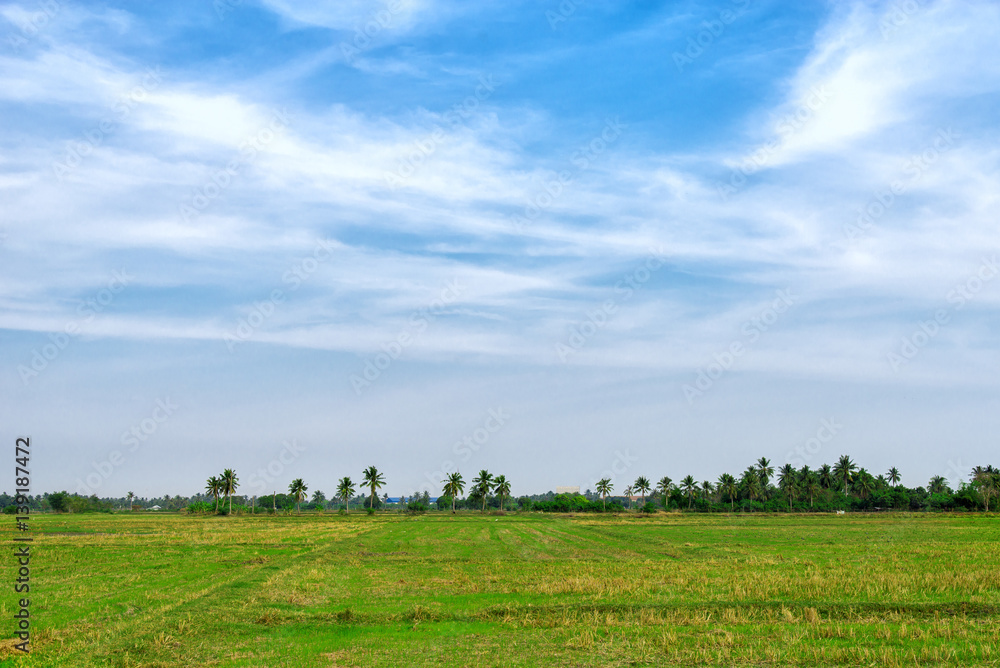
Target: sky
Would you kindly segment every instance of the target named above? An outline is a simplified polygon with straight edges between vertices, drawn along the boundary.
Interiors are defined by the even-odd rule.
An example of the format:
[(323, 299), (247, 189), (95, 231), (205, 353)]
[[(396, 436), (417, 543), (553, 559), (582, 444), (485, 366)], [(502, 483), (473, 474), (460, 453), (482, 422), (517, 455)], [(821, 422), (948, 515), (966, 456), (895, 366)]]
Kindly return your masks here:
[(532, 0), (502, 2), (239, 0), (157, 3), (43, 1), (0, 4), (0, 440), (31, 436), (32, 490), (118, 496), (198, 493), (208, 477), (233, 467), (245, 495), (282, 492), (295, 477), (330, 496), (339, 480), (374, 464), (385, 474), (389, 496), (439, 490), (445, 474), (458, 469), (468, 481), (482, 468), (509, 477), (515, 496), (611, 478), (619, 492), (637, 477), (714, 480), (758, 460), (816, 468), (845, 454), (876, 475), (896, 465), (910, 487), (942, 474), (956, 487), (974, 465), (995, 464), (1000, 420), (998, 327), (1000, 6), (990, 2), (696, 2)]

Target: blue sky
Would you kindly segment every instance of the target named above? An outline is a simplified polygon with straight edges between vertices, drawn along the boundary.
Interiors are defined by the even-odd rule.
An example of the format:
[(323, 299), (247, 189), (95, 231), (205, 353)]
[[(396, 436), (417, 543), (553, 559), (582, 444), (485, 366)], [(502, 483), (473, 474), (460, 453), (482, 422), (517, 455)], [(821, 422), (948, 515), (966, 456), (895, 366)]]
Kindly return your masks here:
[(343, 1), (327, 6), (293, 0), (214, 3), (10, 3), (0, 6), (0, 272), (0, 363), (4, 438), (34, 437), (34, 488), (114, 495), (192, 494), (224, 467), (235, 468), (248, 495), (285, 489), (294, 477), (330, 494), (339, 478), (374, 464), (387, 473), (389, 495), (410, 494), (456, 468), (471, 477), (482, 467), (510, 477), (516, 495), (581, 484), (609, 474), (620, 491), (637, 476), (710, 479), (740, 471), (758, 457), (816, 467), (846, 453), (877, 474), (897, 465), (910, 486), (941, 473), (957, 484), (973, 465), (994, 463), (998, 428), (997, 132), (1000, 8), (988, 2), (721, 3), (532, 1), (472, 4), (431, 0)]

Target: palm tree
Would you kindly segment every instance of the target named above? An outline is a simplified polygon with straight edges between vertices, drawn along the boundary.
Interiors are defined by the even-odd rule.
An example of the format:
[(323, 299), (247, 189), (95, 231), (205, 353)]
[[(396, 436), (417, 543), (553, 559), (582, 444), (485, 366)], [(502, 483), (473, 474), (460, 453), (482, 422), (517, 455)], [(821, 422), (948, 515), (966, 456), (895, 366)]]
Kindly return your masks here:
[(623, 495), (624, 493), (625, 497), (626, 508), (632, 508), (632, 496), (635, 492), (630, 485), (621, 491)]
[(289, 493), (296, 499), (296, 508), (297, 514), (300, 514), (300, 504), (302, 500), (304, 500), (307, 489), (307, 487), (302, 478), (294, 479), (289, 486)]
[(642, 505), (645, 506), (645, 493), (651, 490), (650, 481), (643, 476), (639, 476), (633, 485), (636, 492), (640, 494), (642, 498)]
[(945, 478), (939, 475), (935, 475), (929, 482), (928, 491), (931, 494), (939, 494), (944, 493), (947, 487)]
[(734, 499), (737, 494), (737, 484), (735, 479), (731, 474), (725, 473), (720, 476), (717, 487), (720, 493), (729, 496), (731, 503), (731, 513), (734, 509)]
[(789, 508), (790, 512), (792, 509), (792, 500), (795, 492), (797, 473), (790, 463), (786, 463), (779, 471), (779, 486), (785, 494), (788, 500)]
[(843, 489), (845, 496), (848, 492), (848, 485), (853, 477), (853, 473), (857, 468), (855, 464), (848, 455), (842, 455), (833, 469), (833, 473), (836, 478), (843, 481)]
[[(135, 497), (134, 492), (130, 491), (127, 494), (128, 504), (129, 502), (129, 509), (131, 513), (132, 507), (132, 502)], [(214, 477), (209, 479), (209, 482), (216, 480)]]
[(901, 476), (899, 470), (895, 467), (891, 467), (887, 473), (887, 476), (890, 483), (895, 486), (900, 482)]
[(473, 479), (472, 482), (474, 486), (473, 489), (476, 493), (482, 496), (482, 512), (485, 513), (485, 506), (487, 502), (487, 498), (492, 488), (493, 476), (485, 469), (480, 471), (478, 477)]
[(757, 467), (760, 477), (762, 489), (766, 491), (768, 487), (770, 478), (774, 473), (774, 469), (769, 460), (765, 457), (761, 457), (757, 462)]
[(498, 475), (493, 481), (493, 490), (500, 498), (500, 511), (503, 512), (503, 503), (504, 497), (510, 495), (510, 482), (506, 479), (504, 475)]
[(232, 507), (232, 496), (238, 487), (239, 481), (233, 469), (225, 469), (221, 477), (221, 490), (229, 499), (229, 515), (231, 515)]
[(759, 472), (755, 467), (751, 466), (744, 471), (741, 477), (741, 485), (744, 489), (747, 496), (751, 502), (750, 511), (753, 512), (752, 502), (761, 496), (761, 481)]
[(609, 478), (603, 478), (597, 482), (596, 487), (597, 492), (602, 496), (602, 509), (606, 510), (606, 497), (611, 493), (613, 486)]
[(989, 506), (990, 498), (1000, 491), (1000, 472), (991, 465), (984, 466), (977, 466), (973, 468), (970, 476), (974, 487), (979, 491), (983, 498), (985, 512), (989, 512)]
[(681, 480), (680, 485), (687, 495), (689, 499), (689, 510), (692, 506), (694, 493), (697, 489), (697, 483), (693, 477), (690, 474)]
[(830, 489), (834, 486), (835, 478), (831, 466), (828, 464), (823, 464), (819, 471), (819, 484), (825, 489)]
[(715, 490), (711, 482), (706, 480), (702, 482), (701, 488), (701, 492), (703, 496), (706, 500), (711, 501), (711, 496)]
[(355, 494), (355, 486), (353, 482), (350, 478), (346, 476), (339, 481), (337, 489), (337, 495), (344, 500), (347, 512), (349, 512), (349, 498)]
[(450, 496), (452, 500), (452, 512), (455, 513), (455, 501), (457, 496), (464, 492), (464, 480), (459, 472), (454, 472), (448, 475), (447, 481), (443, 481), (444, 485), (443, 491), (445, 495)]
[(215, 512), (219, 512), (219, 496), (222, 492), (222, 482), (217, 476), (213, 476), (206, 481), (205, 482), (205, 491), (212, 495), (215, 499)]
[(370, 509), (373, 509), (374, 500), (376, 495), (376, 491), (382, 487), (385, 483), (384, 475), (373, 465), (365, 469), (363, 473), (363, 477), (362, 486), (369, 487), (371, 491), (370, 498)]
[(876, 480), (866, 469), (862, 468), (856, 473), (856, 485), (859, 496), (863, 499), (869, 498), (876, 488)]
[(656, 491), (661, 494), (664, 508), (666, 508), (668, 496), (672, 487), (672, 479), (664, 475), (657, 484)]
[(810, 500), (810, 508), (813, 508), (813, 501), (815, 496), (821, 489), (820, 483), (816, 474), (810, 471), (802, 482), (804, 491)]

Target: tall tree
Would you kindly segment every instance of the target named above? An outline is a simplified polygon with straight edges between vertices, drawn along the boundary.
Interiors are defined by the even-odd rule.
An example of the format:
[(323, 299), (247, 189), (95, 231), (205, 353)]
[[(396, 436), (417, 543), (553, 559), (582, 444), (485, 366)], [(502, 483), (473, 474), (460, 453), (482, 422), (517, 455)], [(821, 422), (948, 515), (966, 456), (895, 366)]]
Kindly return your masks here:
[(848, 486), (852, 479), (854, 471), (858, 468), (848, 455), (842, 455), (833, 469), (833, 473), (837, 480), (843, 482), (843, 491), (846, 496), (848, 493)]
[(631, 502), (634, 491), (632, 486), (627, 486), (623, 491), (624, 496), (625, 496), (628, 509), (631, 509)]
[(337, 489), (337, 495), (344, 500), (347, 512), (349, 513), (349, 503), (350, 497), (354, 495), (356, 490), (355, 485), (350, 478), (345, 476), (339, 481)]
[(292, 495), (296, 502), (296, 510), (297, 514), (300, 514), (300, 503), (305, 498), (307, 487), (302, 478), (299, 478), (292, 481), (289, 486), (289, 493)]
[(947, 481), (943, 476), (937, 475), (931, 478), (928, 487), (928, 492), (931, 494), (943, 494), (947, 489)]
[(485, 513), (485, 507), (487, 502), (487, 498), (492, 488), (493, 476), (485, 469), (480, 471), (478, 477), (474, 478), (472, 481), (476, 493), (482, 496), (482, 512)]
[(789, 504), (789, 511), (792, 511), (792, 500), (795, 494), (797, 483), (797, 473), (790, 463), (786, 463), (779, 471), (779, 487), (786, 496)]
[(228, 514), (231, 515), (232, 509), (232, 497), (239, 485), (239, 481), (234, 470), (232, 469), (225, 469), (221, 477), (222, 492), (229, 498), (229, 510)]
[(503, 504), (504, 498), (510, 494), (511, 485), (504, 475), (498, 475), (493, 481), (493, 492), (498, 495), (500, 499), (500, 511), (503, 512)]
[(899, 470), (895, 467), (891, 467), (887, 473), (887, 477), (890, 483), (895, 486), (899, 484), (901, 477)]
[(457, 496), (464, 492), (465, 484), (460, 472), (454, 472), (448, 475), (447, 480), (443, 481), (444, 485), (443, 491), (445, 495), (450, 496), (452, 500), (452, 513), (455, 514), (455, 503)]
[(819, 482), (823, 489), (832, 489), (836, 480), (831, 467), (829, 464), (823, 464), (819, 470)]
[(645, 504), (645, 494), (650, 491), (651, 487), (649, 480), (641, 475), (636, 480), (632, 487), (641, 495), (643, 507)]
[[(132, 502), (135, 497), (134, 492), (130, 491), (127, 494), (128, 504), (129, 502), (129, 507), (130, 513), (132, 510)], [(209, 481), (216, 479), (214, 477), (209, 479)], [(216, 501), (216, 505), (218, 505), (218, 501)], [(217, 507), (216, 510), (217, 512)]]
[(774, 473), (774, 469), (769, 460), (765, 457), (761, 457), (757, 462), (757, 469), (759, 473), (762, 489), (766, 492), (768, 488), (770, 479)]
[(972, 469), (971, 476), (972, 484), (978, 491), (983, 498), (985, 512), (989, 512), (990, 499), (1000, 491), (1000, 472), (991, 465), (984, 466), (977, 466)]
[(666, 507), (669, 494), (672, 487), (672, 479), (664, 475), (657, 484), (656, 492), (660, 494), (662, 498), (662, 503), (665, 509)]
[(734, 509), (734, 500), (738, 490), (736, 480), (731, 474), (725, 473), (720, 476), (718, 481), (717, 488), (721, 494), (728, 496), (731, 502), (731, 513)]
[(752, 502), (761, 497), (761, 480), (759, 471), (755, 467), (751, 466), (744, 471), (741, 477), (741, 486), (750, 502), (750, 511), (753, 512)]
[(216, 504), (215, 512), (218, 513), (218, 502), (221, 491), (221, 480), (216, 476), (212, 476), (206, 480), (206, 490), (208, 494), (214, 497)]
[(596, 483), (596, 490), (602, 497), (602, 508), (606, 511), (606, 499), (613, 489), (613, 485), (609, 478), (603, 478)]
[(697, 489), (697, 483), (691, 474), (690, 474), (681, 480), (680, 485), (688, 497), (689, 501), (689, 510), (692, 507), (694, 494)]
[(711, 482), (706, 480), (702, 482), (701, 487), (701, 493), (706, 500), (711, 501), (712, 495), (715, 490)]
[(373, 464), (364, 470), (363, 475), (362, 486), (370, 488), (370, 509), (374, 509), (374, 501), (377, 490), (381, 488), (385, 483), (384, 475), (376, 469)]
[(866, 469), (862, 468), (856, 473), (856, 486), (858, 494), (862, 499), (868, 499), (876, 489), (876, 480)]
[(808, 472), (804, 479), (801, 482), (803, 490), (810, 499), (810, 508), (812, 508), (815, 496), (822, 490), (818, 476), (812, 472)]

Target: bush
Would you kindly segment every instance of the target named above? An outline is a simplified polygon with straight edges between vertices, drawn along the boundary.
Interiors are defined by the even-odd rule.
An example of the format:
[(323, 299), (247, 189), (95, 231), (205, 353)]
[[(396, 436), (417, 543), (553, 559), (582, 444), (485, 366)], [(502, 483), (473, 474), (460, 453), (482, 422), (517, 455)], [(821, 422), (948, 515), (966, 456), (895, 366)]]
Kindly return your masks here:
[(186, 511), (190, 514), (210, 514), (215, 512), (215, 508), (214, 503), (206, 502), (195, 502), (187, 505)]
[(647, 501), (645, 505), (640, 509), (640, 512), (648, 514), (652, 514), (656, 512), (656, 506), (651, 501)]
[(407, 506), (407, 513), (412, 514), (422, 514), (427, 512), (428, 506), (424, 504), (422, 500), (415, 500), (410, 501)]

